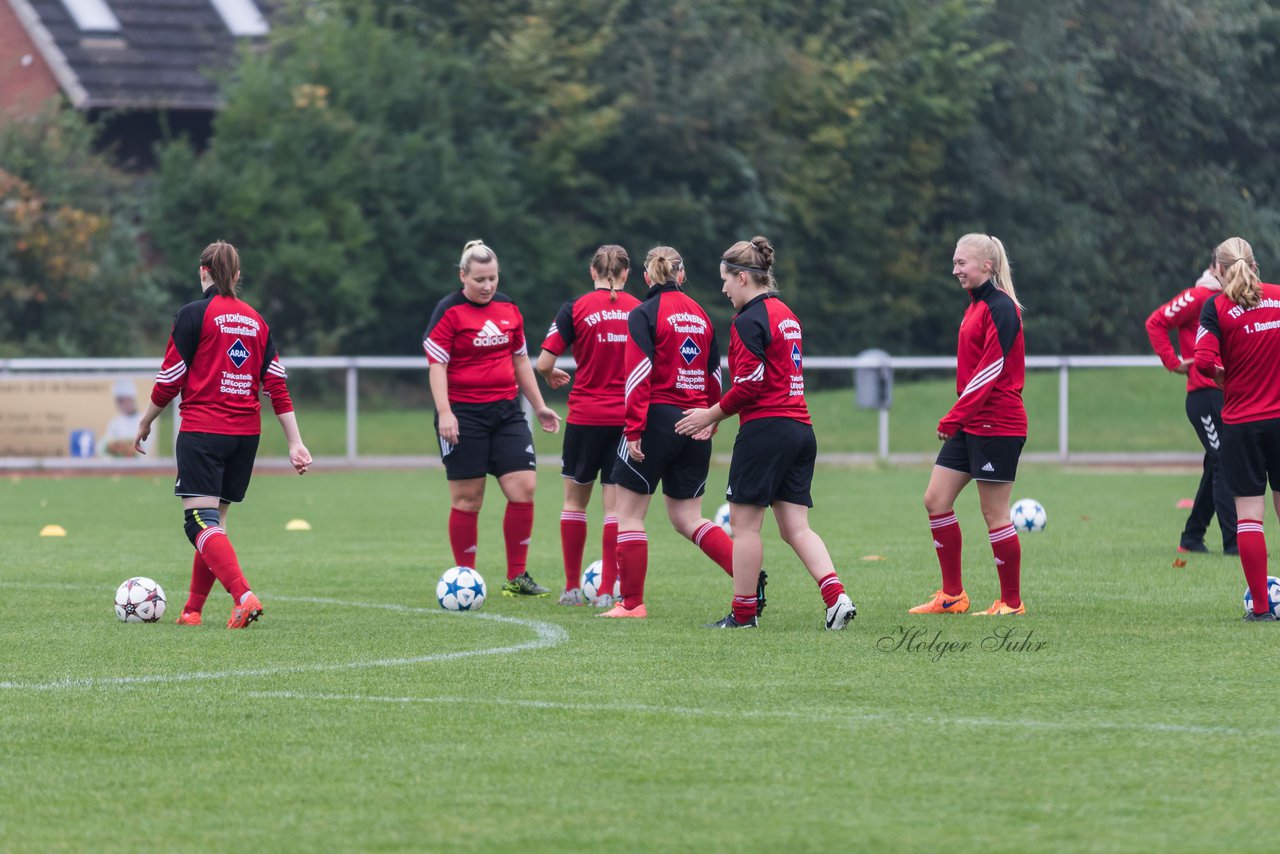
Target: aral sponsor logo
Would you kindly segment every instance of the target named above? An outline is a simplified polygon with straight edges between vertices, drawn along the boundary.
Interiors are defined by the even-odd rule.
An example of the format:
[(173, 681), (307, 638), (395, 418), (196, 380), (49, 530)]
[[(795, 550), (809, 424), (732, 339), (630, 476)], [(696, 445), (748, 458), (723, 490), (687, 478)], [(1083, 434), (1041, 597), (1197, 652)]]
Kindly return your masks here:
[(680, 353), (686, 364), (691, 364), (700, 355), (702, 351), (691, 337), (687, 337), (680, 347)]
[(485, 322), (478, 334), (473, 340), (473, 344), (478, 347), (487, 347), (502, 346), (510, 343), (510, 336), (502, 331), (494, 322), (490, 320)]
[(802, 366), (802, 354), (798, 344), (793, 344), (791, 351), (791, 359), (797, 371), (801, 370)]
[(228, 350), (227, 353), (236, 368), (240, 368), (249, 357), (250, 353), (242, 342), (238, 337)]

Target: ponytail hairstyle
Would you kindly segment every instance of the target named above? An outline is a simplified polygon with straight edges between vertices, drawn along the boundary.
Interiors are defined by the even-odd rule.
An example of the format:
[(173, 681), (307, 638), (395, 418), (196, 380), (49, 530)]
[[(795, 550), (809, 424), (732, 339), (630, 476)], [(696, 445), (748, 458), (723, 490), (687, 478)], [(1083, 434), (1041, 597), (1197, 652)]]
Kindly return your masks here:
[(229, 243), (220, 240), (208, 245), (200, 255), (200, 267), (208, 270), (218, 294), (226, 297), (237, 298), (239, 289), (240, 261), (236, 248)]
[(651, 284), (663, 284), (667, 282), (676, 280), (678, 274), (683, 268), (683, 260), (679, 254), (674, 248), (667, 246), (657, 246), (648, 251), (645, 261), (645, 269), (649, 276)]
[(496, 253), (479, 238), (466, 243), (459, 262), (459, 269), (464, 274), (468, 273), (474, 263), (497, 262)]
[(1214, 259), (1221, 271), (1220, 278), (1223, 288), (1223, 293), (1235, 304), (1243, 308), (1254, 308), (1259, 304), (1262, 292), (1255, 259), (1250, 244), (1241, 237), (1232, 237), (1220, 244), (1215, 250)]
[(777, 294), (777, 284), (772, 272), (774, 249), (767, 237), (757, 235), (749, 241), (739, 241), (729, 248), (722, 256), (721, 263), (731, 270), (746, 273), (755, 284), (766, 289), (770, 294)]
[(593, 255), (590, 265), (592, 270), (609, 285), (611, 303), (617, 301), (617, 290), (623, 286), (622, 278), (630, 268), (629, 256), (624, 248), (617, 245), (610, 244), (600, 246)]
[(991, 279), (997, 288), (1007, 294), (1020, 311), (1024, 308), (1018, 299), (1014, 288), (1009, 260), (1003, 243), (996, 237), (978, 233), (969, 233), (960, 238), (956, 245), (974, 249), (980, 257), (992, 263)]

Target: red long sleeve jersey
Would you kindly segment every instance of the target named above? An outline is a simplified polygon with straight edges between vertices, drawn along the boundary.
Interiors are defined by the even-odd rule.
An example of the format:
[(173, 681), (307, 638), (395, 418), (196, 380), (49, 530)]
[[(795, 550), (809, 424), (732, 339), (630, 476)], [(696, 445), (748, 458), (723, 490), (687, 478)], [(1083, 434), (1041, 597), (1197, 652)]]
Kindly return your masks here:
[(731, 329), (729, 349), (729, 365), (733, 386), (720, 400), (720, 407), (727, 415), (738, 414), (743, 423), (759, 418), (780, 417), (811, 424), (804, 395), (802, 328), (794, 313), (774, 294), (764, 294), (749, 301), (735, 317)]
[(513, 399), (517, 394), (513, 357), (528, 354), (522, 315), (514, 303), (503, 294), (497, 292), (489, 303), (483, 305), (468, 301), (460, 288), (444, 298), (437, 304), (423, 338), (423, 349), (430, 364), (447, 364), (448, 400), (454, 403), (487, 403)]
[(628, 320), (629, 340), (626, 347), (625, 417), (624, 434), (629, 441), (638, 440), (645, 429), (649, 406), (653, 404), (671, 404), (684, 409), (710, 407), (721, 398), (720, 358), (712, 324), (704, 310), (673, 281), (650, 288), (645, 300), (630, 313)]
[(596, 289), (563, 304), (541, 345), (543, 350), (559, 356), (571, 347), (577, 365), (568, 400), (568, 424), (618, 427), (624, 423), (625, 354), (628, 337), (627, 319), (630, 311), (641, 303), (632, 295), (618, 291), (612, 300), (608, 289)]
[[(1195, 350), (1195, 339), (1203, 307), (1206, 301), (1221, 292), (1221, 287), (1210, 287), (1197, 283), (1197, 285), (1180, 293), (1167, 303), (1154, 311), (1146, 320), (1145, 328), (1153, 349), (1165, 367), (1171, 371), (1178, 367), (1182, 358), (1192, 358)], [(1186, 388), (1187, 392), (1216, 387), (1213, 380), (1193, 370), (1188, 372)], [(1173, 347), (1170, 338), (1170, 330), (1176, 330), (1178, 341), (1177, 352)]]
[(177, 312), (164, 358), (150, 397), (153, 403), (162, 408), (181, 392), (181, 431), (236, 435), (255, 435), (261, 432), (259, 391), (267, 393), (277, 414), (294, 410), (286, 383), (287, 375), (280, 361), (267, 324), (253, 308), (241, 300), (219, 295), (211, 287), (204, 298), (184, 306)]
[(1223, 422), (1231, 424), (1280, 418), (1280, 286), (1262, 283), (1262, 298), (1257, 307), (1245, 309), (1234, 304), (1221, 292), (1204, 303), (1195, 342), (1195, 367), (1203, 376), (1212, 377), (1218, 364), (1225, 368)]
[(970, 292), (971, 302), (965, 313), (959, 330), (957, 369), (957, 401), (938, 425), (938, 432), (952, 434), (961, 429), (973, 435), (1026, 436), (1027, 418), (1022, 399), (1025, 370), (1025, 350), (1020, 312), (1010, 297), (989, 281)]

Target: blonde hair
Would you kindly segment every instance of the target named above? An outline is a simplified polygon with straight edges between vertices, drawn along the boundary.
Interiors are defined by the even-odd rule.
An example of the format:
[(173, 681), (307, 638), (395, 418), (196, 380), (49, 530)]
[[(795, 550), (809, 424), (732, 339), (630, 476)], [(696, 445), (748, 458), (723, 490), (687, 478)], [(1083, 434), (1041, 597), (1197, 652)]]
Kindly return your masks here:
[(667, 246), (657, 246), (648, 251), (645, 261), (645, 269), (649, 276), (652, 284), (660, 284), (675, 280), (677, 275), (683, 268), (683, 260), (679, 254), (674, 248)]
[(739, 241), (723, 253), (721, 262), (731, 269), (746, 273), (754, 283), (765, 288), (771, 293), (777, 293), (777, 284), (772, 272), (774, 249), (768, 238), (758, 235), (747, 241)]
[(624, 248), (618, 245), (609, 244), (600, 246), (596, 251), (590, 263), (591, 268), (599, 277), (604, 279), (609, 286), (611, 301), (616, 302), (617, 298), (617, 289), (621, 288), (619, 280), (630, 268), (629, 256)]
[(481, 240), (477, 239), (466, 242), (459, 264), (459, 268), (464, 274), (469, 272), (471, 267), (475, 263), (487, 263), (491, 261), (497, 262), (496, 253)]
[(1003, 243), (996, 237), (979, 233), (970, 233), (961, 237), (957, 242), (957, 247), (971, 248), (977, 251), (980, 257), (992, 263), (991, 279), (997, 288), (1007, 294), (1020, 311), (1023, 307), (1018, 299), (1014, 288), (1009, 260)]
[(1259, 304), (1262, 292), (1255, 259), (1250, 244), (1241, 237), (1232, 237), (1221, 243), (1214, 252), (1214, 260), (1223, 270), (1223, 293), (1235, 304), (1244, 308), (1253, 308)]

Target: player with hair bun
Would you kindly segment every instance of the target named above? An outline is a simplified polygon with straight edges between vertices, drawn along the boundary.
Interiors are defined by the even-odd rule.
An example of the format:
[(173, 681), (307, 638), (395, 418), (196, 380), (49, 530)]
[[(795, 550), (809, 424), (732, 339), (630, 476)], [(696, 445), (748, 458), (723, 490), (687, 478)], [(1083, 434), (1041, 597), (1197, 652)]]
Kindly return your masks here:
[(953, 275), (970, 297), (959, 331), (956, 387), (958, 399), (937, 426), (937, 436), (943, 443), (923, 498), (941, 571), (943, 584), (930, 600), (909, 610), (914, 614), (956, 614), (968, 611), (971, 603), (961, 581), (962, 537), (954, 506), (956, 498), (972, 479), (977, 481), (980, 504), (1000, 581), (1000, 597), (980, 615), (1009, 616), (1026, 614), (1020, 593), (1021, 550), (1017, 532), (1010, 519), (1010, 498), (1020, 455), (1027, 433), (1027, 419), (1022, 397), (1025, 369), (1025, 350), (1021, 314), (1004, 245), (998, 238), (973, 232), (960, 238), (953, 254)]
[(1252, 609), (1243, 615), (1244, 621), (1276, 621), (1268, 605), (1268, 555), (1263, 527), (1265, 491), (1270, 484), (1274, 508), (1280, 517), (1280, 286), (1262, 282), (1250, 243), (1235, 236), (1216, 247), (1212, 272), (1222, 285), (1222, 293), (1210, 297), (1204, 304), (1195, 341), (1194, 369), (1223, 387), (1221, 466), (1228, 489), (1235, 497), (1239, 556), (1252, 600)]
[(700, 305), (682, 291), (685, 275), (683, 258), (670, 246), (658, 246), (647, 252), (644, 278), (650, 289), (645, 300), (629, 314), (624, 387), (625, 423), (613, 474), (617, 487), (618, 542), (617, 555), (623, 601), (600, 616), (615, 618), (646, 618), (644, 587), (648, 563), (648, 540), (643, 523), (652, 497), (661, 482), (669, 518), (677, 531), (694, 543), (732, 577), (732, 541), (722, 529), (701, 515), (701, 502), (711, 458), (711, 428), (693, 436), (682, 436), (673, 429), (686, 408), (711, 406), (721, 395), (719, 353), (710, 319)]
[(241, 629), (260, 618), (264, 606), (250, 588), (225, 529), (230, 504), (243, 501), (252, 473), (261, 431), (259, 392), (267, 393), (287, 441), (289, 458), (299, 475), (306, 473), (313, 459), (302, 441), (282, 365), (267, 323), (250, 305), (239, 298), (240, 258), (234, 245), (218, 240), (201, 251), (198, 276), (204, 297), (179, 309), (149, 403), (137, 427), (134, 449), (143, 454), (154, 422), (168, 404), (181, 393), (181, 424), (176, 446), (177, 477), (173, 493), (182, 499), (185, 532), (195, 548), (189, 595), (177, 624), (195, 626), (202, 624), (202, 610), (215, 580), (221, 583), (233, 599), (227, 628)]
[(544, 403), (527, 355), (523, 318), (515, 303), (498, 291), (499, 265), (495, 252), (478, 239), (466, 243), (458, 265), (461, 287), (438, 302), (424, 334), (423, 346), (429, 365), (429, 382), (436, 409), (435, 425), (449, 486), (451, 507), (448, 529), (455, 565), (477, 569), (478, 515), (483, 503), (487, 474), (493, 474), (508, 501), (503, 524), (507, 566), (504, 596), (546, 596), (550, 590), (535, 583), (526, 570), (527, 554), (533, 527), (533, 500), (536, 484), (536, 461), (529, 424), (517, 400), (518, 391), (529, 401), (544, 432), (558, 432), (561, 417)]
[[(1223, 291), (1211, 268), (1205, 270), (1192, 288), (1181, 291), (1172, 299), (1152, 312), (1146, 321), (1145, 326), (1151, 346), (1168, 371), (1186, 376), (1186, 414), (1204, 450), (1201, 479), (1178, 545), (1179, 552), (1207, 552), (1204, 540), (1205, 532), (1216, 511), (1225, 555), (1236, 554), (1236, 519), (1234, 500), (1222, 475), (1220, 460), (1223, 394), (1211, 379), (1191, 369), (1194, 364), (1195, 337), (1204, 303)], [(1172, 347), (1170, 331), (1176, 331), (1178, 348)]]
[(555, 367), (556, 358), (571, 348), (576, 364), (568, 405), (561, 472), (564, 483), (564, 501), (561, 516), (561, 537), (566, 587), (559, 601), (564, 605), (579, 605), (585, 602), (580, 582), (587, 529), (585, 512), (597, 478), (601, 481), (604, 516), (602, 535), (602, 576), (598, 587), (601, 592), (592, 604), (602, 608), (614, 605), (612, 593), (617, 576), (616, 546), (617, 542), (616, 491), (612, 472), (624, 426), (624, 362), (626, 350), (628, 314), (640, 301), (623, 290), (631, 265), (626, 250), (616, 244), (599, 246), (588, 265), (594, 290), (563, 303), (542, 345), (536, 368), (553, 390), (569, 384), (570, 374)]
[(825, 628), (840, 631), (856, 616), (856, 608), (846, 593), (822, 538), (809, 527), (808, 516), (817, 446), (804, 394), (802, 328), (794, 313), (779, 299), (773, 272), (774, 248), (767, 238), (758, 235), (750, 241), (738, 241), (721, 256), (720, 271), (724, 292), (737, 310), (731, 328), (729, 366), (734, 385), (714, 406), (686, 410), (675, 430), (686, 436), (697, 435), (727, 417), (738, 414), (741, 424), (734, 445), (726, 493), (733, 533), (733, 595), (730, 613), (709, 628), (755, 628), (762, 603), (762, 551), (761, 529), (766, 509), (772, 507), (782, 540), (790, 545), (818, 585), (826, 607)]

